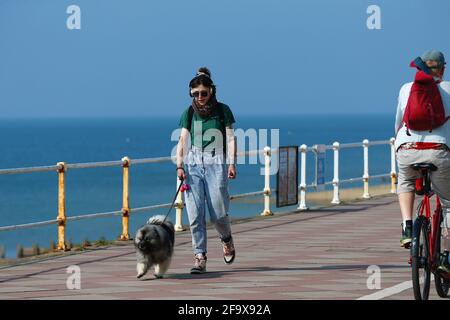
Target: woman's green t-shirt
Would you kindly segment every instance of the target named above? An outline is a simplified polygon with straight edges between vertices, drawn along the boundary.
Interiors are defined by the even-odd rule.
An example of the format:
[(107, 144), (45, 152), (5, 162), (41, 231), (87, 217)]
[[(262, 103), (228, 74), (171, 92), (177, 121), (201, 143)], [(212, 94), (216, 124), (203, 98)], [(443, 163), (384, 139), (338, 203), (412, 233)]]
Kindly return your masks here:
[[(193, 113), (191, 122), (189, 118), (189, 107), (185, 110), (181, 116), (179, 124), (180, 127), (188, 129), (190, 133), (192, 145), (203, 149), (207, 148), (221, 148), (225, 145), (216, 146), (214, 131), (206, 132), (210, 129), (218, 129), (222, 134), (223, 143), (225, 143), (225, 127), (231, 126), (235, 121), (232, 111), (228, 106), (222, 103), (218, 103), (216, 108), (213, 111), (211, 116), (203, 118), (195, 112)], [(220, 118), (220, 112), (217, 108), (222, 108), (223, 114), (223, 125)], [(193, 128), (199, 128), (196, 130)], [(189, 128), (189, 123), (191, 124)]]

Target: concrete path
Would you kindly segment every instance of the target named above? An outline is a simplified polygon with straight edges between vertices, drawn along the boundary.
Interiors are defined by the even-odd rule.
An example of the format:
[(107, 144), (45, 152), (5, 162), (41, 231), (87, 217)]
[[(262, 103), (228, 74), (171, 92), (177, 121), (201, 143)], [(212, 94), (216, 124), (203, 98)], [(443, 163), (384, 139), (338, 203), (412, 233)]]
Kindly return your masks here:
[[(171, 267), (164, 279), (155, 279), (150, 272), (142, 281), (135, 278), (135, 255), (132, 243), (108, 247), (27, 264), (0, 269), (0, 299), (154, 299), (199, 300), (228, 299), (238, 300), (347, 299), (413, 299), (410, 268), (408, 264), (409, 252), (399, 247), (400, 225), (401, 221), (396, 196), (389, 196), (331, 207), (322, 210), (282, 215), (233, 224), (234, 237), (237, 250), (236, 262), (230, 266), (224, 265), (221, 254), (221, 246), (213, 229), (209, 233), (208, 273), (201, 275), (189, 275), (192, 264), (190, 233), (177, 233), (175, 254)], [(68, 266), (79, 266), (81, 273), (81, 289), (69, 290), (66, 283), (71, 274), (67, 273)], [(375, 288), (377, 284), (372, 271), (381, 271), (381, 287)], [(439, 299), (432, 283), (430, 299)]]

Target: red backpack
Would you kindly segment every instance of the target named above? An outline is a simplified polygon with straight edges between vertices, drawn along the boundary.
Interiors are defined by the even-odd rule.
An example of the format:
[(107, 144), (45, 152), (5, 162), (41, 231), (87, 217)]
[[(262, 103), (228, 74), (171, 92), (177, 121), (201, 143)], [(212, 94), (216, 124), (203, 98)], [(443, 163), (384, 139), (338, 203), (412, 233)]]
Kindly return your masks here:
[(407, 135), (410, 135), (409, 131), (410, 129), (420, 131), (428, 130), (432, 133), (432, 130), (441, 126), (450, 118), (445, 116), (445, 110), (437, 84), (433, 77), (427, 73), (429, 72), (427, 67), (419, 57), (409, 65), (418, 69), (412, 86), (403, 118), (403, 122), (405, 123), (407, 130)]

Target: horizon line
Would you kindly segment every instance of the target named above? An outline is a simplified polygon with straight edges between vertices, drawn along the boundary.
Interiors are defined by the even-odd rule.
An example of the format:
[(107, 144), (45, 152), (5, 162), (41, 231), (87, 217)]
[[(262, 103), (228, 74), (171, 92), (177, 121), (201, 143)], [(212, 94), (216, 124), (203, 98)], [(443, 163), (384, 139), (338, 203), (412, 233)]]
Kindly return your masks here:
[[(81, 120), (99, 120), (103, 119), (108, 120), (140, 119), (163, 118), (172, 118), (181, 116), (181, 112), (180, 114), (168, 114), (146, 115), (109, 115), (105, 116), (97, 115), (69, 115), (65, 116), (61, 115), (53, 116), (54, 115), (34, 116), (1, 116), (0, 121), (7, 120), (68, 120), (72, 119)], [(378, 115), (381, 116), (394, 115), (394, 113), (384, 112), (358, 113), (351, 112), (347, 113), (284, 113), (286, 114), (266, 113), (254, 115), (250, 113), (234, 114), (240, 117), (276, 117), (307, 116), (320, 116), (324, 117), (347, 116), (374, 116)]]

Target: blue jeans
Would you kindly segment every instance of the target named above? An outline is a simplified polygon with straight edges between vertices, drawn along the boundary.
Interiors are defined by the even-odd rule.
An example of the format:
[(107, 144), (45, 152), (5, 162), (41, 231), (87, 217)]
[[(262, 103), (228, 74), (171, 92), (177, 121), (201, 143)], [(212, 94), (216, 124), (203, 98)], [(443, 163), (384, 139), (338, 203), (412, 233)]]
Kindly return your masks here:
[(228, 239), (231, 235), (230, 219), (228, 215), (229, 207), (228, 178), (228, 173), (222, 150), (216, 152), (204, 151), (195, 148), (190, 150), (186, 160), (186, 183), (190, 185), (190, 189), (185, 191), (185, 200), (192, 238), (192, 243), (194, 254), (203, 253), (207, 252), (206, 210), (207, 205), (211, 222), (213, 223), (221, 239)]

